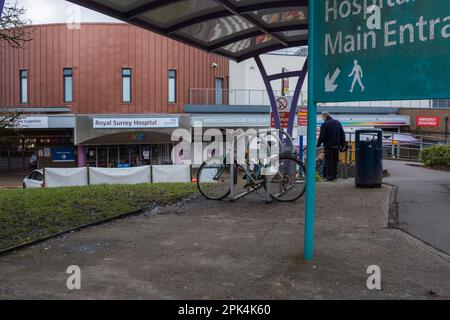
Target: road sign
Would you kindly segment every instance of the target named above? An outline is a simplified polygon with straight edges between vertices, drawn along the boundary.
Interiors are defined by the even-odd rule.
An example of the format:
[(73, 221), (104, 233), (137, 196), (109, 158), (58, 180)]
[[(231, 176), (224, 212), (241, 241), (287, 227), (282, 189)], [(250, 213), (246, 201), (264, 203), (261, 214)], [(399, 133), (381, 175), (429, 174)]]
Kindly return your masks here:
[(364, 0), (324, 0), (316, 2), (315, 44), (314, 85), (314, 102), (326, 102), (417, 99), (450, 98), (450, 1), (446, 0), (421, 1), (411, 0), (368, 1)]
[(440, 117), (427, 117), (420, 116), (416, 117), (416, 126), (419, 127), (439, 127), (440, 125)]

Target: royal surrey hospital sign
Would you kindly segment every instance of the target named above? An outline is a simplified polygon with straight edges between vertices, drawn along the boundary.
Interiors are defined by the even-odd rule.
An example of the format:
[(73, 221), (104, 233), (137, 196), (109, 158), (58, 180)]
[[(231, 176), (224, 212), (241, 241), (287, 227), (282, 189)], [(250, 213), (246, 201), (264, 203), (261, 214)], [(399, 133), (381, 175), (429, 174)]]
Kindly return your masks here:
[(165, 128), (179, 128), (179, 119), (174, 117), (175, 118), (93, 118), (93, 128), (96, 129), (142, 129)]
[(369, 101), (450, 98), (450, 0), (322, 0), (316, 2), (317, 19), (314, 35), (315, 47), (314, 102)]

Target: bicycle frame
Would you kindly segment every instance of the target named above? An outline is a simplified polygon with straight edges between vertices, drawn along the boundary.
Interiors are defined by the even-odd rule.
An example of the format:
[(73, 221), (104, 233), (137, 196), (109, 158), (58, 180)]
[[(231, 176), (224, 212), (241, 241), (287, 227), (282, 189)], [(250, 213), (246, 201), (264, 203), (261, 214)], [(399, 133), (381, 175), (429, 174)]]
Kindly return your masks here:
[[(245, 167), (238, 165), (230, 165), (230, 174), (232, 178), (230, 180), (230, 197), (231, 201), (235, 201), (239, 199), (249, 195), (255, 192), (261, 188), (253, 188), (244, 192), (237, 194), (236, 193), (235, 185), (236, 187), (234, 176), (235, 178), (236, 170), (238, 167), (242, 168), (247, 176), (247, 179), (251, 179), (253, 183), (259, 182), (255, 180), (252, 175)], [(238, 136), (233, 137), (231, 145), (231, 150), (230, 155), (231, 159), (230, 163), (235, 163), (235, 156), (234, 154), (235, 144), (237, 140), (244, 138), (250, 134), (245, 133)], [(271, 203), (273, 200), (270, 194), (270, 190), (269, 186), (270, 180), (267, 176), (264, 176), (264, 182), (266, 187), (266, 191), (265, 198), (266, 203)]]

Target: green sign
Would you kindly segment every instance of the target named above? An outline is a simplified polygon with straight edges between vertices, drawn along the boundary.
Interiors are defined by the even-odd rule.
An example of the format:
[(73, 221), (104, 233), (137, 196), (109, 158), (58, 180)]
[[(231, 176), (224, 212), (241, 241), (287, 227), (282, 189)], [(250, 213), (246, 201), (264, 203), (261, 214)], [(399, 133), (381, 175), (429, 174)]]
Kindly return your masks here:
[(316, 4), (315, 49), (314, 102), (370, 101), (450, 98), (450, 0), (318, 0)]

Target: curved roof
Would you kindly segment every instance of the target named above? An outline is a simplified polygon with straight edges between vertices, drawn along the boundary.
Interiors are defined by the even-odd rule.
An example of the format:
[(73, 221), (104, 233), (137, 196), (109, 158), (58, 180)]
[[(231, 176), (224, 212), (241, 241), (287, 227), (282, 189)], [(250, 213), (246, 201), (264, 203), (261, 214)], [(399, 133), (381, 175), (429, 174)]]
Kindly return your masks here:
[(245, 60), (259, 54), (265, 53), (285, 48), (307, 45), (308, 33), (308, 0), (67, 0), (69, 1), (176, 40), (186, 43), (203, 50), (225, 56), (237, 61)]

